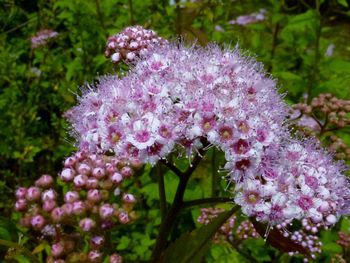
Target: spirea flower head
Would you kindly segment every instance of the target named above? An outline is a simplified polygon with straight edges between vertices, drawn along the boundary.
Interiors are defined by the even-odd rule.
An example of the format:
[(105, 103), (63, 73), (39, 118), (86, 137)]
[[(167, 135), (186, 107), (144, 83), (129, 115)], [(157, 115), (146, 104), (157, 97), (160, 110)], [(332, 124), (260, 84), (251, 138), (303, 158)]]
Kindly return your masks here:
[(150, 47), (165, 44), (167, 41), (157, 35), (157, 33), (152, 30), (149, 30), (137, 25), (138, 26), (131, 26), (126, 28), (121, 32), (115, 35), (108, 38), (107, 44), (105, 52), (106, 57), (111, 58), (113, 63), (118, 63), (123, 61), (130, 62), (136, 59), (140, 55), (145, 55)]
[(31, 39), (32, 48), (34, 49), (44, 45), (46, 45), (49, 40), (58, 36), (58, 33), (52, 30), (48, 29), (43, 29), (36, 33), (36, 35), (32, 36)]
[[(181, 145), (190, 154), (197, 148), (202, 146), (199, 139), (205, 136), (209, 142), (225, 151), (228, 156), (233, 156), (239, 161), (245, 160), (255, 163), (250, 157), (255, 155), (258, 160), (262, 148), (277, 140), (284, 131), (282, 124), (286, 110), (276, 90), (274, 81), (262, 73), (259, 64), (241, 56), (237, 49), (233, 51), (228, 50), (222, 51), (217, 47), (213, 46), (207, 49), (178, 47), (174, 44), (155, 48), (148, 56), (139, 60), (129, 74), (122, 79), (112, 76), (102, 78), (96, 89), (86, 93), (80, 99), (80, 105), (70, 111), (70, 119), (82, 147), (98, 152), (112, 151), (118, 156), (131, 160), (139, 160), (143, 163), (153, 163), (166, 156), (173, 150), (175, 145)], [(243, 170), (243, 163), (239, 168)]]
[(123, 158), (131, 162), (149, 163), (154, 164), (176, 149), (183, 148), (188, 157), (204, 147), (215, 146), (225, 153), (229, 181), (235, 184), (235, 202), (242, 206), (243, 213), (274, 224), (293, 219), (310, 218), (315, 222), (324, 221), (328, 224), (334, 224), (339, 216), (349, 210), (349, 184), (343, 175), (341, 165), (335, 164), (325, 152), (314, 147), (312, 142), (306, 143), (293, 139), (284, 124), (287, 114), (287, 109), (276, 89), (276, 83), (263, 72), (260, 65), (251, 59), (243, 57), (238, 49), (224, 50), (212, 45), (205, 49), (197, 47), (188, 48), (176, 43), (150, 49), (149, 53), (137, 60), (127, 75), (122, 78), (111, 76), (102, 78), (95, 89), (88, 90), (80, 99), (80, 104), (69, 112), (69, 117), (81, 147), (93, 152), (112, 152), (119, 158)]

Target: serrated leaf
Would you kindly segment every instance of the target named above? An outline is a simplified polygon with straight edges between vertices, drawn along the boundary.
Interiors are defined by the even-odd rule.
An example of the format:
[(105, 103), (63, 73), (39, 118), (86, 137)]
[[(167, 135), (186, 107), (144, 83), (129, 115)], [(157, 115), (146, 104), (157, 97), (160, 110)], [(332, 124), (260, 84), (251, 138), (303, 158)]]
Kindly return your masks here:
[(186, 263), (192, 263), (201, 262), (202, 258), (205, 254), (213, 236), (221, 226), (224, 223), (228, 220), (237, 209), (236, 207), (231, 210), (222, 213), (210, 223), (199, 228), (189, 233), (184, 234), (168, 247), (161, 257), (159, 262), (168, 263), (175, 263), (179, 262)]

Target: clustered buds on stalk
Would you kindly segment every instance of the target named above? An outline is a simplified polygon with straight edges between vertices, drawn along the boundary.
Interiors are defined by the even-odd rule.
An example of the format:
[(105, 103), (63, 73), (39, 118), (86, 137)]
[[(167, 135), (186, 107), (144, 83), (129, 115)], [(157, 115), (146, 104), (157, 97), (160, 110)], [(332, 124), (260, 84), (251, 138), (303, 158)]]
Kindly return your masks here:
[(318, 137), (325, 134), (329, 137), (329, 143), (328, 148), (335, 153), (335, 155), (338, 159), (349, 160), (350, 158), (350, 147), (345, 144), (343, 140), (334, 134), (337, 130), (350, 126), (350, 100), (345, 100), (339, 99), (328, 93), (323, 93), (312, 99), (311, 104), (309, 105), (305, 103), (299, 103), (292, 106), (295, 110), (292, 116), (297, 123), (301, 127), (301, 131), (308, 135), (312, 135)]
[(115, 35), (108, 38), (106, 49), (105, 53), (106, 57), (111, 58), (112, 63), (127, 62), (131, 62), (140, 55), (145, 55), (150, 47), (159, 45), (167, 43), (167, 41), (157, 35), (154, 31), (146, 29), (141, 26), (132, 26), (126, 28), (121, 32)]
[(43, 29), (36, 33), (36, 35), (31, 37), (31, 44), (33, 49), (37, 48), (41, 46), (46, 45), (49, 40), (54, 38), (58, 36), (58, 33), (52, 30), (48, 29)]
[[(283, 230), (283, 235), (290, 238), (290, 239), (299, 244), (309, 251), (310, 256), (313, 260), (316, 259), (317, 255), (321, 253), (322, 243), (317, 235), (318, 232), (322, 229), (328, 229), (327, 225), (320, 223), (316, 224), (306, 219), (301, 220), (302, 225), (301, 229), (292, 231), (288, 231), (287, 227), (292, 225), (292, 221), (287, 221), (281, 224), (277, 225), (277, 228)], [(289, 252), (290, 257), (291, 256), (299, 254), (298, 252)], [(304, 258), (304, 262), (308, 262), (309, 260), (308, 258)]]
[(342, 232), (338, 232), (339, 240), (338, 238), (337, 243), (345, 249), (349, 248), (350, 246), (350, 233)]
[(310, 105), (304, 103), (300, 103), (293, 105), (293, 108), (299, 110), (302, 114), (309, 115), (314, 114), (312, 115), (320, 118), (320, 122), (321, 128), (325, 125), (332, 126), (329, 128), (342, 128), (346, 126), (346, 125), (350, 125), (350, 100), (345, 100), (339, 99), (332, 95), (328, 93), (323, 93), (316, 97), (313, 98)]
[[(258, 238), (259, 236), (253, 225), (249, 220), (245, 220), (236, 225), (237, 217), (233, 215), (223, 224), (213, 238), (214, 242), (229, 241), (233, 241), (237, 242), (238, 240), (242, 241), (248, 238)], [(225, 211), (223, 208), (216, 208), (210, 207), (212, 208), (202, 208), (201, 213), (197, 220), (197, 222), (204, 225), (208, 224), (221, 213)]]
[[(35, 186), (27, 188), (21, 187), (16, 192), (17, 201), (14, 208), (23, 214), (21, 224), (40, 233), (45, 238), (49, 237), (52, 241), (51, 254), (47, 262), (56, 262), (60, 259), (72, 260), (81, 257), (87, 259), (83, 262), (101, 262), (106, 256), (103, 251), (105, 243), (105, 232), (119, 224), (129, 224), (136, 218), (132, 208), (137, 201), (133, 195), (123, 191), (122, 182), (133, 174), (133, 169), (120, 159), (101, 155), (94, 155), (82, 150), (65, 160), (64, 168), (60, 174), (60, 179), (68, 190), (62, 196), (54, 189), (55, 185), (53, 178), (49, 175), (43, 175), (35, 182)], [(84, 235), (90, 237), (90, 250), (87, 254), (81, 251), (83, 245), (81, 241)], [(121, 262), (121, 257), (116, 254), (110, 256), (110, 262)], [(71, 227), (78, 227), (78, 230), (71, 230)]]
[[(327, 226), (320, 223), (315, 224), (306, 219), (303, 219), (301, 228), (297, 230), (288, 229), (292, 226), (292, 221), (286, 221), (276, 225), (275, 227), (280, 231), (283, 236), (288, 237), (293, 241), (299, 244), (309, 251), (311, 258), (316, 259), (317, 254), (321, 253), (321, 248), (322, 244), (316, 234), (322, 229), (327, 229)], [(221, 242), (223, 241), (234, 242), (236, 245), (246, 239), (251, 238), (259, 238), (260, 236), (251, 221), (247, 219), (242, 221), (237, 225), (237, 217), (234, 215), (223, 224), (213, 238), (214, 242)], [(202, 208), (201, 213), (197, 220), (197, 222), (204, 225), (208, 224), (221, 213), (225, 211), (223, 208)], [(290, 257), (299, 253), (297, 252), (289, 252)], [(308, 262), (307, 257), (303, 261)]]

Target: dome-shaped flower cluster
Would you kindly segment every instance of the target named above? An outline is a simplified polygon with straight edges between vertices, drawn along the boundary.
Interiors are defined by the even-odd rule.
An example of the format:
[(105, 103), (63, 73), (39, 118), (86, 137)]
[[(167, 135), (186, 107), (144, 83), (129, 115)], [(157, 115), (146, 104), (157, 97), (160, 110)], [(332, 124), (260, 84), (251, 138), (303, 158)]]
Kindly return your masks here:
[(141, 26), (131, 26), (126, 28), (121, 32), (115, 35), (108, 38), (105, 53), (106, 57), (111, 58), (112, 63), (126, 62), (130, 62), (134, 60), (140, 55), (143, 55), (147, 53), (148, 49), (154, 46), (167, 43), (166, 40), (158, 36), (155, 31), (146, 29)]
[[(136, 200), (134, 196), (124, 191), (121, 185), (124, 180), (133, 174), (133, 169), (119, 158), (88, 154), (86, 151), (80, 151), (65, 160), (64, 168), (60, 174), (64, 191), (63, 195), (54, 189), (55, 185), (53, 178), (48, 175), (43, 175), (36, 181), (34, 186), (27, 188), (21, 187), (16, 192), (17, 201), (14, 208), (24, 214), (21, 220), (22, 225), (36, 231), (47, 239), (51, 240), (51, 257), (57, 260), (65, 258), (71, 260), (75, 258), (86, 258), (85, 262), (101, 262), (105, 255), (102, 249), (105, 243), (104, 233), (115, 226), (132, 222), (135, 217), (133, 210)], [(84, 235), (90, 238), (89, 253), (83, 253), (82, 249), (84, 245), (82, 241)], [(119, 255), (110, 256), (110, 262), (122, 262)]]
[[(285, 220), (309, 218), (316, 222), (324, 221), (328, 224), (334, 224), (340, 214), (349, 212), (349, 183), (342, 173), (341, 165), (333, 163), (330, 156), (309, 142), (303, 142), (293, 139), (283, 124), (287, 114), (287, 109), (276, 89), (276, 82), (263, 73), (259, 64), (242, 56), (238, 50), (222, 50), (214, 46), (204, 49), (195, 47), (189, 48), (171, 44), (153, 48), (148, 54), (137, 61), (129, 74), (120, 79), (112, 75), (101, 79), (95, 90), (90, 90), (80, 98), (80, 104), (69, 112), (69, 117), (81, 146), (95, 152), (113, 152), (116, 156), (132, 161), (155, 164), (159, 159), (164, 158), (178, 146), (185, 148), (188, 156), (200, 148), (213, 145), (223, 151), (227, 161), (226, 168), (229, 174), (229, 181), (235, 183), (236, 202), (242, 206), (243, 212), (260, 220), (276, 224)], [(203, 146), (203, 137), (209, 144)]]

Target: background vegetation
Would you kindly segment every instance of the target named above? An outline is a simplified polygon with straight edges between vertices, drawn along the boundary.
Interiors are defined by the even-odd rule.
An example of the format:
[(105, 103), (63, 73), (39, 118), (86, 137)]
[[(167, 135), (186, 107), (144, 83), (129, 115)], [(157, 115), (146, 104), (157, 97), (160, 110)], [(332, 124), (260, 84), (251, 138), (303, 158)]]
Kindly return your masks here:
[[(67, 124), (64, 118), (64, 112), (76, 103), (76, 94), (84, 83), (95, 81), (98, 76), (113, 73), (117, 70), (103, 54), (107, 37), (129, 25), (138, 24), (154, 30), (162, 37), (173, 39), (181, 35), (187, 42), (197, 38), (200, 45), (213, 41), (223, 46), (239, 44), (241, 48), (264, 64), (265, 69), (279, 80), (281, 92), (286, 94), (286, 99), (289, 103), (308, 102), (320, 93), (330, 93), (342, 99), (350, 100), (350, 10), (348, 0), (221, 0), (184, 1), (150, 0), (0, 0), (0, 189), (0, 239), (10, 240), (24, 244), (31, 249), (29, 237), (16, 223), (19, 214), (13, 213), (14, 191), (20, 185), (29, 185), (43, 173), (57, 175), (61, 168), (63, 160), (75, 150), (72, 146), (74, 140), (69, 137)], [(111, 234), (117, 249), (127, 260), (140, 261), (149, 258), (160, 221), (157, 179), (149, 166), (135, 179), (139, 182), (130, 188), (141, 201), (139, 205), (144, 209), (138, 221)], [(227, 243), (213, 244), (206, 254), (207, 262), (271, 262), (285, 262), (302, 260), (297, 258), (292, 259), (265, 244), (262, 239), (247, 239), (241, 246), (242, 251), (251, 255), (250, 259), (242, 256), (236, 249)], [(191, 199), (207, 197), (219, 193), (223, 196), (230, 195), (224, 191), (225, 183), (218, 185), (214, 179), (218, 177), (217, 170), (211, 163), (220, 164), (220, 156), (211, 151), (207, 161), (193, 177), (185, 197)], [(349, 260), (349, 251), (337, 244), (338, 230), (349, 232), (350, 221), (344, 219), (331, 231), (322, 233), (323, 253), (319, 260), (328, 262), (338, 254)], [(173, 240), (182, 233), (196, 227), (199, 208), (186, 210), (181, 217), (181, 229), (176, 229), (172, 236)], [(40, 48), (31, 49), (30, 38), (41, 29), (50, 29), (59, 32), (59, 36)], [(266, 10), (265, 19), (256, 23), (240, 25), (230, 22), (239, 16), (257, 12), (262, 8)], [(177, 178), (170, 172), (164, 176), (168, 202), (173, 199)], [(349, 126), (336, 133), (350, 147)], [(0, 261), (7, 250), (0, 247)], [(327, 146), (327, 135), (321, 138)], [(25, 258), (17, 257), (17, 260), (25, 262)]]

